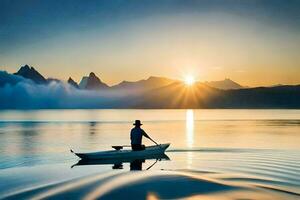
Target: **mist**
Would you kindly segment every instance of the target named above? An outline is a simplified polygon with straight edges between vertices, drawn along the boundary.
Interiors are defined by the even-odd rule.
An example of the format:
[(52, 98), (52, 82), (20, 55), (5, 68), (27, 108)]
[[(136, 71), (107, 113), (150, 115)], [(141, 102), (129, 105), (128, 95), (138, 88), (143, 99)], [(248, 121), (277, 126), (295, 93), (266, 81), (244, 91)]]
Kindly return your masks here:
[(126, 94), (119, 91), (114, 91), (81, 90), (76, 88), (67, 83), (54, 81), (47, 84), (37, 84), (30, 80), (19, 76), (10, 74), (4, 71), (0, 71), (0, 109), (40, 109), (85, 108), (107, 108), (120, 107), (120, 105), (125, 106), (124, 101), (121, 105), (119, 102), (126, 98)]

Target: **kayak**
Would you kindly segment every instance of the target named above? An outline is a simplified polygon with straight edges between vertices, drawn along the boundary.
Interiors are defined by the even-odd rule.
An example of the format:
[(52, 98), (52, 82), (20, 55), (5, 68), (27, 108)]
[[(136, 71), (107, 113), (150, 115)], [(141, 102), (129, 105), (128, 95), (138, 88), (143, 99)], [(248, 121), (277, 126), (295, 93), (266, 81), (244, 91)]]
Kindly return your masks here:
[(164, 154), (165, 150), (170, 146), (170, 143), (165, 143), (167, 144), (162, 144), (158, 145), (148, 146), (143, 150), (138, 151), (126, 150), (116, 150), (104, 151), (85, 153), (78, 153), (71, 151), (72, 152), (77, 156), (82, 159), (90, 160), (105, 159), (113, 159), (132, 158), (137, 159), (146, 157), (147, 156), (159, 155)]

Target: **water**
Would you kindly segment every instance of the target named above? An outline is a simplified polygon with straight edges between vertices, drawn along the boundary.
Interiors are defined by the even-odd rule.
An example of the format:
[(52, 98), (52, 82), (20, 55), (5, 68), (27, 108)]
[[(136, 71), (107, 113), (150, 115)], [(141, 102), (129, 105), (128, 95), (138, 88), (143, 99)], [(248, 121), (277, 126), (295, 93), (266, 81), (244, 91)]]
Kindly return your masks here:
[[(119, 199), (128, 198), (142, 199), (146, 198), (151, 199), (197, 198), (208, 199), (300, 199), (300, 110), (39, 110), (37, 111), (0, 111), (0, 198), (14, 199), (18, 198), (49, 199), (67, 198), (72, 199)], [(139, 163), (144, 171), (130, 171), (133, 165), (127, 162), (122, 164), (74, 165), (79, 161), (69, 150), (84, 152), (110, 149), (111, 145), (129, 144), (129, 132), (135, 119), (141, 119), (143, 123), (143, 128), (152, 138), (161, 143), (171, 142), (171, 146), (166, 153), (170, 160), (164, 160), (158, 161), (151, 159)], [(151, 141), (144, 140), (145, 145), (152, 145)]]

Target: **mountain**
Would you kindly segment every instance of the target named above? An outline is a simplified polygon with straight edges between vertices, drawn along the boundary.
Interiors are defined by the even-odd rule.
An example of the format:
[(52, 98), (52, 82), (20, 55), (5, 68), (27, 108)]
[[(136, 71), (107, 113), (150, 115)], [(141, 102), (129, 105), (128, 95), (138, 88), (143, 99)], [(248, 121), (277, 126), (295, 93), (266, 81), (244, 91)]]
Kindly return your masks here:
[(124, 81), (116, 85), (111, 87), (111, 89), (118, 90), (124, 90), (133, 92), (137, 92), (144, 91), (148, 90), (165, 86), (175, 82), (175, 80), (170, 79), (162, 77), (160, 77), (150, 76), (149, 78), (145, 80), (141, 80), (134, 82)]
[(14, 75), (18, 75), (28, 79), (30, 79), (36, 83), (39, 84), (46, 84), (47, 82), (47, 80), (37, 71), (32, 67), (30, 67), (27, 65), (23, 66), (17, 71), (19, 72), (14, 73)]
[(78, 82), (75, 82), (70, 76), (67, 82), (74, 87), (78, 89), (79, 87), (80, 86), (76, 83)]
[(84, 76), (81, 80), (79, 84), (79, 88), (82, 89), (86, 89), (87, 81), (88, 81), (88, 77), (86, 76)]
[(96, 73), (91, 72), (88, 77), (84, 76), (81, 81), (79, 85), (79, 88), (82, 89), (94, 90), (103, 89), (108, 89), (109, 87), (109, 86), (100, 80), (95, 74)]
[(205, 82), (203, 83), (211, 87), (213, 87), (219, 89), (225, 90), (236, 89), (240, 89), (245, 88), (239, 84), (235, 82), (230, 79), (226, 78), (226, 79), (219, 81), (215, 81)]

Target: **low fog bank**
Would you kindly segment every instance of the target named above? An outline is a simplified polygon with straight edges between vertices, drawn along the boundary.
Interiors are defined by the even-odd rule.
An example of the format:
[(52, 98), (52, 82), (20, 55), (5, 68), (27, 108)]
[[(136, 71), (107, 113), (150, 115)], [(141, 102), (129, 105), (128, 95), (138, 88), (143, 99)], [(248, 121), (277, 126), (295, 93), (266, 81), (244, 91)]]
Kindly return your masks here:
[(53, 81), (48, 84), (36, 84), (32, 81), (19, 76), (10, 74), (4, 71), (0, 71), (0, 109), (34, 109), (75, 108), (112, 108), (129, 105), (124, 103), (126, 96), (124, 92), (116, 91), (106, 91), (84, 90), (80, 90), (75, 88), (68, 83)]

